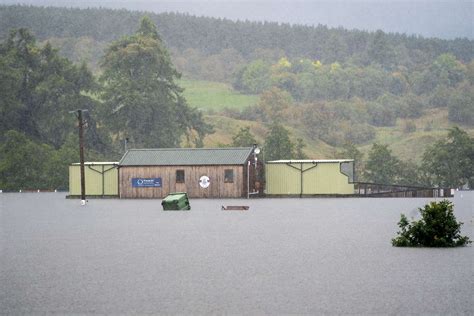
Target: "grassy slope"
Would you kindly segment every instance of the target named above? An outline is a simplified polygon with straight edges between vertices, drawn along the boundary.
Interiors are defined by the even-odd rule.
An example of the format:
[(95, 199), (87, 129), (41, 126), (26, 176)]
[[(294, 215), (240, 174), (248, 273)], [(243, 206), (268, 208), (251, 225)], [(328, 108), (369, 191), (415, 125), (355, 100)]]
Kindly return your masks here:
[(190, 80), (182, 79), (177, 83), (184, 88), (184, 95), (190, 105), (205, 111), (214, 110), (220, 110), (224, 108), (240, 109), (244, 107), (256, 104), (258, 101), (258, 96), (241, 94), (233, 90), (229, 84), (216, 82), (202, 81)]
[[(252, 133), (260, 144), (263, 144), (267, 128), (259, 122), (238, 120), (212, 113), (224, 108), (240, 109), (258, 103), (258, 96), (243, 95), (235, 92), (229, 84), (204, 81), (181, 80), (180, 85), (185, 88), (184, 94), (190, 105), (202, 109), (206, 114), (204, 119), (215, 127), (215, 133), (206, 137), (205, 142), (205, 147), (213, 147), (232, 143), (232, 136), (242, 127), (249, 126)], [(404, 132), (405, 120), (399, 119), (395, 127), (382, 127), (376, 128), (376, 138), (372, 141), (359, 147), (362, 152), (367, 153), (370, 149), (373, 142), (388, 144), (393, 153), (404, 160), (412, 160), (418, 162), (427, 146), (446, 136), (448, 128), (455, 125), (448, 121), (447, 108), (427, 110), (423, 116), (415, 120), (416, 131), (410, 133)], [(331, 146), (321, 141), (313, 141), (304, 136), (303, 131), (288, 127), (294, 140), (298, 137), (304, 138), (306, 146), (305, 151), (310, 158), (334, 158), (339, 149)], [(474, 136), (474, 127), (460, 126), (472, 136)], [(428, 130), (424, 129), (428, 126), (432, 127)]]
[[(264, 144), (264, 137), (267, 132), (267, 127), (258, 122), (252, 121), (237, 120), (232, 118), (218, 115), (206, 115), (204, 120), (214, 126), (215, 132), (205, 138), (205, 142), (204, 143), (206, 147), (215, 147), (232, 143), (232, 136), (237, 133), (240, 127), (250, 127), (250, 131), (255, 137), (259, 144)], [(315, 141), (312, 141), (305, 139), (305, 144), (308, 146), (304, 149), (308, 156), (315, 159), (320, 158), (325, 158), (334, 157), (336, 149), (319, 140)], [(293, 139), (300, 137), (304, 139), (302, 132), (288, 126)]]
[[(423, 116), (413, 121), (416, 126), (416, 131), (410, 133), (404, 132), (405, 120), (399, 119), (396, 126), (392, 127), (385, 127), (377, 128), (376, 138), (372, 141), (384, 144), (388, 144), (393, 153), (403, 160), (411, 160), (416, 162), (420, 161), (426, 148), (447, 135), (448, 129), (456, 125), (448, 121), (448, 114), (446, 108), (433, 109), (426, 110)], [(465, 130), (472, 136), (474, 136), (474, 128), (467, 126), (459, 126)], [(359, 147), (362, 152), (369, 152), (372, 143)], [(431, 128), (426, 129), (427, 125)]]

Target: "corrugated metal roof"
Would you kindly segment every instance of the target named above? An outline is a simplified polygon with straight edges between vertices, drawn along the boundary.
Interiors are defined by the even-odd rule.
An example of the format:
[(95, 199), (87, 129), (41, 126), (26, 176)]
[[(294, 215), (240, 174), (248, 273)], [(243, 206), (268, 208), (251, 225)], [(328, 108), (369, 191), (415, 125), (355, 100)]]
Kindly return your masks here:
[(252, 152), (253, 147), (247, 147), (243, 148), (176, 148), (154, 149), (132, 149), (127, 151), (119, 163), (120, 166), (131, 166), (170, 165), (239, 165), (244, 164), (247, 159)]
[(281, 160), (269, 161), (266, 163), (335, 163), (348, 162), (352, 162), (355, 160), (353, 159), (318, 159), (316, 160)]

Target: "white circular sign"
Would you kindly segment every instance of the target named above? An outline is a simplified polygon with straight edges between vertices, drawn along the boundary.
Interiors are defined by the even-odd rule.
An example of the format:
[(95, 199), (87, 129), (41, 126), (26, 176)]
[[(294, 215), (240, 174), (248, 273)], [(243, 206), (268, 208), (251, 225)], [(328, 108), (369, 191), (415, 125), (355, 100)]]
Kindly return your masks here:
[(203, 188), (208, 188), (210, 184), (210, 180), (209, 177), (208, 177), (204, 175), (205, 176), (201, 176), (199, 180), (199, 185)]

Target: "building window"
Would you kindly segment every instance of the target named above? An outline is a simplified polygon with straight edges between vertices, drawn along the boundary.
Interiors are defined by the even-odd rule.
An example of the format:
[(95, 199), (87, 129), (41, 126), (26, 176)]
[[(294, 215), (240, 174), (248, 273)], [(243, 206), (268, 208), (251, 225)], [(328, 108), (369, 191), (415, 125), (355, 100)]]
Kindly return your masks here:
[(185, 174), (184, 170), (176, 170), (176, 183), (185, 183)]
[(224, 180), (225, 183), (233, 183), (234, 181), (234, 174), (233, 169), (225, 169)]

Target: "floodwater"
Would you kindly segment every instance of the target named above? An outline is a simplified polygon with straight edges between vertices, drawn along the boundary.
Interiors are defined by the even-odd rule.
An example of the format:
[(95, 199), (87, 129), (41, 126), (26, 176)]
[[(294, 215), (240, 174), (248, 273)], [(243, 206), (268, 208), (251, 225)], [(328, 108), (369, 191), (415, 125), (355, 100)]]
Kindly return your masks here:
[[(161, 211), (160, 200), (90, 200), (86, 206), (80, 206), (79, 200), (66, 200), (63, 193), (36, 193), (4, 194), (0, 195), (0, 314), (230, 314), (440, 314), (473, 314), (474, 246), (451, 249), (399, 248), (391, 247), (391, 239), (395, 236), (400, 213), (415, 217), (417, 209), (431, 200), (421, 198), (297, 199), (225, 200), (191, 200), (192, 211), (186, 212)], [(464, 222), (462, 233), (473, 239), (473, 216), (474, 192), (457, 192), (454, 200), (457, 219)], [(250, 211), (221, 211), (221, 205), (250, 205)]]

